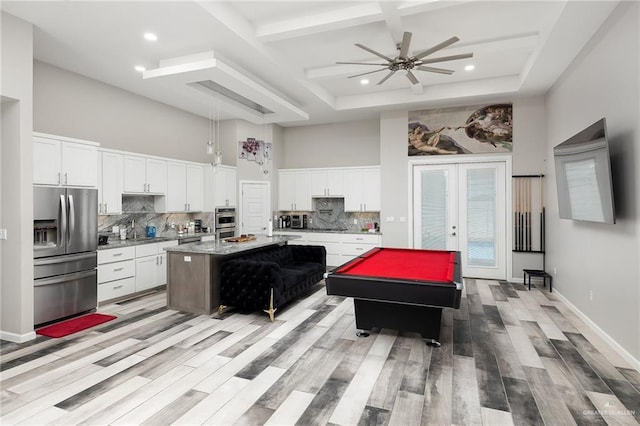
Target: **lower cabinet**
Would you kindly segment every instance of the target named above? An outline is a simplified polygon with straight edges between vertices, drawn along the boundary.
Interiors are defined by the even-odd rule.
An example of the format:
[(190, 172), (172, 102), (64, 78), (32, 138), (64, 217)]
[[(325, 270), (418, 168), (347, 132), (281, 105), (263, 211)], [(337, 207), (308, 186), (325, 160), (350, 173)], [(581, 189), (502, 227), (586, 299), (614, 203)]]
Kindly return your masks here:
[(98, 250), (98, 302), (119, 298), (166, 284), (167, 280), (165, 247), (177, 245), (177, 241), (170, 241), (119, 248)]
[(309, 232), (281, 231), (279, 230), (274, 233), (285, 235), (293, 235), (301, 237), (287, 242), (291, 245), (320, 245), (324, 246), (327, 252), (327, 265), (332, 267), (339, 266), (361, 255), (371, 249), (381, 245), (381, 236), (377, 234), (355, 234), (333, 233)]

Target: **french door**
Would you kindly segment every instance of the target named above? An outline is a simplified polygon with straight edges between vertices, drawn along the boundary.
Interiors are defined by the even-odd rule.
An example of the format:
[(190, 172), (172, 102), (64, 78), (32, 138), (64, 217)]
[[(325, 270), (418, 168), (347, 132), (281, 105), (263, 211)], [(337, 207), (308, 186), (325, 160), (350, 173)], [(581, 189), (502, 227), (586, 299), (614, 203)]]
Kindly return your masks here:
[(488, 279), (506, 279), (507, 271), (506, 231), (507, 227), (506, 196), (506, 165), (504, 161), (497, 162), (414, 165), (413, 170), (413, 248), (460, 250), (462, 255), (462, 271), (464, 276)]

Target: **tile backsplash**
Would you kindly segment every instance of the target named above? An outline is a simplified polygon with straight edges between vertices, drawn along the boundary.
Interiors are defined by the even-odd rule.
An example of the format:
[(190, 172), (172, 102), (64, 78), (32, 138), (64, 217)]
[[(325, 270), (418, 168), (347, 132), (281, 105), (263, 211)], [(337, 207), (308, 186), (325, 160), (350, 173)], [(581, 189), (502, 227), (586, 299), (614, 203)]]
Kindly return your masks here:
[[(345, 212), (344, 205), (344, 198), (332, 198), (313, 198), (312, 203), (312, 211), (308, 212), (294, 212), (308, 215), (308, 228), (313, 229), (347, 230), (357, 232), (365, 228), (379, 226), (380, 224), (380, 212)], [(280, 211), (277, 215), (283, 215), (292, 214), (292, 212), (286, 211)]]
[(190, 220), (201, 219), (203, 227), (214, 227), (214, 214), (210, 212), (192, 213), (156, 213), (154, 207), (154, 196), (137, 196), (123, 195), (122, 200), (122, 207), (123, 213), (119, 215), (98, 215), (98, 232), (102, 234), (111, 234), (113, 226), (126, 227), (128, 237), (131, 238), (134, 232), (131, 226), (133, 220), (135, 220), (135, 231), (138, 236), (144, 236), (146, 226), (152, 224), (156, 226), (156, 235), (160, 236), (173, 234), (177, 231), (171, 228), (171, 224), (187, 224)]

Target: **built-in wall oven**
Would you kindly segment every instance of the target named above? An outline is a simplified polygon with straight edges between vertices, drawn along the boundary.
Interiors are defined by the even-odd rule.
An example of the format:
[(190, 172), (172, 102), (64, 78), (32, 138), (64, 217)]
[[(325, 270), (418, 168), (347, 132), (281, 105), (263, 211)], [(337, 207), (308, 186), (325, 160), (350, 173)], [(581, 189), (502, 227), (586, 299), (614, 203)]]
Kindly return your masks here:
[(215, 227), (216, 239), (222, 239), (231, 237), (235, 236), (237, 231), (236, 216), (236, 209), (233, 207), (220, 207), (215, 209)]

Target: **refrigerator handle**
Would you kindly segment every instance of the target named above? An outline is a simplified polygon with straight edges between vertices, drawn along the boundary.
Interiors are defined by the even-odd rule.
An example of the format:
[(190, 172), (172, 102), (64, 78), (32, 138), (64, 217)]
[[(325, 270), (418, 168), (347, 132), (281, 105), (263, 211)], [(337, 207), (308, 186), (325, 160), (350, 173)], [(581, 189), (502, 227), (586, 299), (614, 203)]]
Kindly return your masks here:
[(71, 245), (71, 238), (75, 231), (75, 214), (74, 199), (72, 194), (68, 195), (69, 209), (69, 216), (68, 221), (69, 225), (67, 245)]
[(61, 217), (59, 229), (60, 234), (59, 237), (60, 246), (64, 246), (67, 233), (67, 210), (65, 200), (65, 196), (60, 194), (60, 215)]

